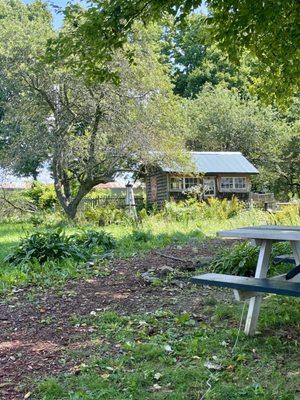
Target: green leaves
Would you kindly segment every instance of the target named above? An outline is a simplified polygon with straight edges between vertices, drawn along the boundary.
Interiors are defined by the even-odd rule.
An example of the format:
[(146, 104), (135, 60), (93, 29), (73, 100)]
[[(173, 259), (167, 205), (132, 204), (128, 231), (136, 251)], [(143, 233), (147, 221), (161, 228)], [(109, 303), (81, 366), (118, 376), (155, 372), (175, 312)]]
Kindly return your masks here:
[(13, 265), (25, 265), (36, 261), (42, 264), (50, 260), (60, 260), (70, 258), (75, 260), (84, 261), (90, 258), (95, 251), (99, 254), (109, 251), (115, 248), (116, 242), (110, 234), (102, 231), (88, 231), (75, 234), (68, 236), (61, 227), (56, 229), (48, 229), (44, 231), (39, 231), (22, 240), (16, 249), (4, 259), (5, 261)]

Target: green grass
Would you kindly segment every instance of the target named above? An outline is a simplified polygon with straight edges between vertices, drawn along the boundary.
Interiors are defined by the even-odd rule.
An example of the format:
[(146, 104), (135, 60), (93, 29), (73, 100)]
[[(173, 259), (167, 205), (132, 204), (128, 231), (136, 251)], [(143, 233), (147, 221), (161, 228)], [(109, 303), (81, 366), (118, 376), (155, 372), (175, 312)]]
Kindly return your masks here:
[[(269, 216), (261, 211), (241, 211), (238, 216), (227, 220), (205, 219), (200, 220), (195, 219), (184, 221), (169, 221), (163, 218), (155, 216), (150, 216), (144, 219), (142, 224), (138, 226), (126, 225), (113, 225), (101, 228), (111, 233), (117, 239), (116, 257), (128, 257), (157, 248), (162, 248), (171, 244), (183, 244), (192, 239), (202, 240), (206, 237), (214, 237), (218, 230), (236, 227), (266, 223)], [(67, 279), (100, 275), (108, 273), (105, 262), (100, 262), (93, 268), (87, 269), (85, 263), (81, 263), (70, 260), (55, 262), (48, 262), (42, 265), (36, 264), (32, 266), (12, 266), (7, 264), (3, 260), (21, 238), (34, 231), (33, 225), (27, 222), (23, 223), (4, 223), (0, 225), (0, 293), (5, 293), (13, 288), (26, 285), (51, 286), (65, 283)], [(139, 235), (135, 238), (132, 234), (137, 231), (142, 232), (150, 237), (145, 240), (139, 240)], [(79, 228), (76, 226), (68, 226), (67, 231), (71, 234)], [(101, 229), (94, 226), (88, 226), (93, 229)]]
[[(167, 311), (158, 311), (152, 314), (121, 316), (113, 312), (107, 312), (83, 319), (74, 319), (72, 323), (94, 329), (94, 346), (90, 360), (77, 368), (77, 373), (63, 375), (38, 382), (32, 398), (43, 400), (74, 399), (91, 400), (95, 399), (116, 400), (199, 400), (207, 390), (205, 400), (262, 400), (295, 400), (300, 381), (299, 366), (299, 344), (295, 338), (300, 331), (300, 312), (298, 299), (271, 296), (263, 302), (259, 327), (264, 333), (252, 338), (247, 337), (241, 332), (237, 344), (233, 350), (238, 333), (238, 327), (242, 309), (241, 305), (227, 305), (207, 306), (205, 310), (206, 315), (210, 315), (210, 323), (199, 322), (187, 313), (175, 315)], [(209, 370), (204, 364), (208, 361), (221, 367), (220, 371)], [(293, 337), (284, 332), (287, 323)], [(76, 358), (76, 351), (68, 355)], [(207, 383), (211, 385), (210, 391)]]
[[(145, 218), (142, 223), (137, 226), (127, 225), (112, 225), (102, 228), (113, 235), (117, 241), (117, 247), (114, 253), (116, 257), (128, 257), (148, 251), (155, 248), (162, 248), (171, 244), (183, 244), (192, 239), (202, 240), (206, 237), (214, 237), (219, 230), (251, 225), (270, 223), (268, 214), (258, 210), (251, 211), (242, 211), (235, 217), (228, 219), (206, 219), (196, 218), (183, 221), (169, 220), (160, 216), (153, 215)], [(68, 260), (57, 262), (48, 262), (42, 265), (12, 267), (3, 261), (5, 257), (13, 248), (18, 243), (19, 239), (29, 233), (35, 231), (33, 225), (27, 222), (7, 223), (0, 224), (0, 293), (7, 292), (12, 288), (32, 284), (40, 286), (50, 286), (65, 283), (67, 279), (80, 277), (97, 276), (108, 273), (105, 262), (100, 262), (93, 268), (87, 269), (84, 263)], [(67, 231), (71, 233), (77, 230), (79, 226), (68, 226)], [(141, 241), (139, 231), (145, 236)], [(93, 229), (101, 229), (94, 226), (88, 226)], [(49, 214), (50, 221), (54, 218)], [(79, 228), (84, 227), (80, 224)]]
[(23, 236), (32, 229), (31, 225), (27, 223), (0, 223), (0, 262), (18, 242), (22, 236)]

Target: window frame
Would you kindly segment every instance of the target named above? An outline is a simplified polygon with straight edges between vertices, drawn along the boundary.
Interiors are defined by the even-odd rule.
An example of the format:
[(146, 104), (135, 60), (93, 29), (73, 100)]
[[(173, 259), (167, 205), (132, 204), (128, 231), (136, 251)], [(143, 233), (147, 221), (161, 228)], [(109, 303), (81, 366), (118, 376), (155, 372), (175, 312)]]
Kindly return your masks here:
[[(247, 192), (248, 190), (248, 181), (246, 176), (221, 176), (220, 179), (219, 191), (222, 192)], [(229, 180), (231, 179), (232, 181), (232, 187), (226, 187), (222, 187), (222, 180), (227, 180), (225, 179)], [(236, 187), (240, 184), (237, 183), (238, 180), (243, 180), (244, 184), (244, 186), (242, 187)], [(231, 184), (229, 184), (230, 186), (231, 186)]]
[(205, 180), (208, 181), (214, 182), (213, 183), (214, 192), (213, 194), (211, 193), (205, 193), (203, 194), (204, 198), (213, 197), (217, 196), (216, 195), (216, 181), (215, 177), (203, 177), (203, 187), (205, 187)]
[[(172, 192), (181, 192), (186, 190), (191, 187), (196, 186), (200, 183), (200, 179), (199, 177), (187, 176), (174, 176), (170, 175), (169, 178), (169, 191)], [(172, 179), (175, 179), (182, 180), (182, 188), (173, 188), (172, 185)], [(196, 181), (196, 182), (194, 185), (186, 187), (186, 179), (192, 179)]]

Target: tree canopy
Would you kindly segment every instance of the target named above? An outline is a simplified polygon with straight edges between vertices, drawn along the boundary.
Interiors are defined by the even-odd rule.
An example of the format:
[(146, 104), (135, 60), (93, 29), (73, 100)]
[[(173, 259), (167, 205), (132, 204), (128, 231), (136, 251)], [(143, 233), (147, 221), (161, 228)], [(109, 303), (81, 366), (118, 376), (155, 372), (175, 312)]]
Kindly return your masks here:
[(217, 85), (222, 82), (225, 88), (237, 88), (239, 92), (242, 96), (248, 96), (251, 83), (250, 74), (253, 74), (252, 61), (249, 57), (242, 57), (239, 67), (229, 60), (227, 55), (218, 48), (215, 44), (205, 16), (197, 14), (186, 17), (185, 24), (180, 25), (172, 23), (165, 29), (164, 39), (166, 43), (164, 51), (167, 55), (167, 60), (172, 64), (172, 79), (175, 85), (174, 92), (184, 97), (195, 97), (203, 88), (207, 84)]
[[(45, 50), (47, 41), (53, 33), (49, 21), (43, 20), (44, 6), (38, 2), (34, 17), (27, 19), (37, 24), (36, 30), (29, 30), (26, 24), (22, 25), (18, 19), (4, 18), (1, 27), (2, 37), (8, 38), (0, 44), (0, 61), (2, 65), (3, 79), (10, 83), (10, 93), (6, 95), (9, 101), (3, 102), (3, 117), (0, 124), (0, 132), (3, 148), (0, 162), (22, 175), (29, 159), (32, 166), (44, 159), (50, 161), (57, 196), (64, 210), (72, 219), (75, 215), (79, 202), (98, 183), (111, 181), (122, 170), (132, 170), (143, 164), (170, 156), (170, 161), (174, 162), (184, 146), (183, 134), (184, 119), (180, 101), (173, 93), (166, 65), (159, 62), (161, 55), (157, 38), (161, 29), (154, 25), (144, 29), (139, 23), (133, 28), (131, 38), (123, 50), (116, 51), (108, 67), (111, 71), (117, 71), (121, 79), (120, 85), (116, 86), (110, 82), (89, 82), (73, 73), (71, 69), (53, 68), (45, 63), (41, 56)], [(29, 9), (20, 2), (14, 2), (6, 6), (9, 8), (20, 7), (26, 16)], [(135, 62), (130, 64), (125, 56), (125, 52), (134, 50)], [(23, 45), (23, 35), (26, 35), (26, 41)], [(26, 18), (22, 15), (21, 20)]]
[(187, 108), (189, 132), (187, 144), (191, 150), (206, 151), (240, 151), (251, 161), (255, 164), (261, 173), (255, 180), (254, 190), (272, 190), (278, 194), (285, 191), (285, 196), (288, 192), (293, 195), (299, 192), (299, 148), (297, 144), (300, 138), (299, 121), (290, 122), (272, 107), (264, 107), (255, 99), (242, 100), (237, 91), (229, 90), (221, 85), (216, 86), (206, 85), (194, 100), (187, 101)]
[[(231, 60), (238, 64), (245, 49), (257, 59), (260, 65), (259, 76), (254, 83), (257, 91), (270, 101), (286, 98), (299, 90), (300, 69), (298, 44), (300, 40), (300, 4), (298, 0), (292, 0), (288, 2), (273, 0), (268, 0), (261, 2), (254, 2), (250, 0), (206, 0), (209, 12), (207, 19), (213, 36), (219, 48), (227, 52)], [(107, 64), (111, 59), (113, 51), (123, 46), (126, 42), (135, 21), (139, 19), (147, 23), (154, 20), (159, 20), (167, 13), (172, 15), (181, 23), (185, 23), (185, 18), (202, 4), (202, 0), (170, 0), (166, 1), (152, 0), (91, 0), (89, 9), (84, 9), (77, 5), (70, 5), (64, 10), (66, 19), (70, 22), (67, 30), (62, 30), (58, 39), (52, 41), (50, 59), (58, 62), (63, 58), (65, 63), (77, 68), (77, 73), (83, 73), (90, 79), (117, 79), (117, 75), (107, 70)]]

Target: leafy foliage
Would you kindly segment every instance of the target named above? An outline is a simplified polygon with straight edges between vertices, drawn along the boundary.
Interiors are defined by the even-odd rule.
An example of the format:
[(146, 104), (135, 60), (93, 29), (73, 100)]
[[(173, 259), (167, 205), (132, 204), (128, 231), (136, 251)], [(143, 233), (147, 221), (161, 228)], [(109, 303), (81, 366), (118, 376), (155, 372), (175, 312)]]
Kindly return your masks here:
[(249, 97), (250, 76), (252, 71), (250, 65), (253, 61), (248, 57), (245, 56), (240, 59), (240, 65), (238, 66), (230, 62), (226, 54), (218, 48), (213, 39), (211, 30), (207, 23), (207, 18), (200, 14), (194, 14), (186, 18), (184, 24), (174, 26), (171, 24), (169, 29), (166, 30), (166, 35), (165, 39), (167, 43), (164, 52), (168, 55), (167, 59), (172, 65), (172, 79), (175, 85), (174, 89), (175, 93), (188, 98), (196, 97), (198, 93), (202, 91), (206, 84), (210, 84), (214, 86), (221, 84), (228, 89), (236, 88), (242, 97)]
[(38, 182), (34, 182), (31, 188), (27, 190), (23, 193), (24, 197), (29, 198), (38, 209), (45, 210), (53, 209), (54, 206), (58, 204), (58, 203), (55, 191), (53, 185), (45, 185)]
[[(228, 53), (232, 60), (238, 63), (244, 50), (248, 51), (259, 60), (260, 64), (258, 78), (255, 84), (265, 95), (266, 100), (271, 101), (275, 98), (286, 98), (299, 89), (299, 56), (296, 50), (299, 39), (299, 2), (295, 0), (289, 1), (288, 5), (281, 1), (269, 0), (254, 5), (252, 0), (239, 1), (233, 0), (206, 0), (210, 14), (208, 18), (214, 33), (214, 37), (220, 47)], [(111, 59), (111, 54), (125, 44), (135, 22), (138, 18), (147, 23), (154, 20), (160, 20), (166, 13), (175, 16), (177, 21), (184, 22), (184, 18), (203, 3), (201, 0), (184, 0), (162, 1), (132, 0), (128, 1), (118, 0), (93, 0), (90, 7), (86, 10), (76, 5), (65, 8), (65, 15), (69, 25), (69, 29), (61, 32), (59, 38), (52, 42), (52, 49), (49, 53), (50, 60), (59, 63), (63, 57), (65, 63), (74, 67), (74, 54), (79, 62), (75, 65), (77, 73), (86, 75), (90, 79), (106, 80), (111, 79), (118, 80), (118, 74), (113, 74), (106, 68)], [(133, 57), (131, 51), (128, 57)], [(89, 47), (89, 52), (84, 51)]]
[(115, 247), (115, 241), (112, 236), (105, 232), (89, 231), (83, 232), (79, 234), (67, 235), (65, 231), (61, 228), (49, 229), (35, 233), (22, 240), (13, 252), (6, 257), (5, 261), (6, 261), (13, 265), (25, 264), (36, 261), (40, 263), (44, 263), (50, 260), (60, 260), (70, 258), (83, 261), (87, 259), (91, 256), (93, 251), (104, 252), (111, 250)]
[(126, 222), (130, 223), (131, 221), (130, 217), (124, 210), (119, 208), (112, 202), (112, 203), (106, 206), (100, 207), (87, 207), (83, 212), (84, 218), (89, 222), (96, 223), (100, 226), (106, 226), (112, 224), (118, 224)]
[[(248, 242), (243, 242), (231, 248), (226, 248), (220, 251), (220, 253), (215, 257), (210, 266), (212, 271), (219, 273), (230, 274), (244, 276), (252, 276), (255, 271), (256, 266), (259, 252), (259, 246), (254, 246)], [(291, 251), (290, 245), (285, 242), (283, 243), (278, 243), (273, 245), (272, 256), (283, 254), (289, 254)]]
[[(3, 142), (0, 163), (14, 171), (21, 173), (20, 165), (30, 158), (32, 153), (42, 158), (45, 153), (51, 167), (55, 189), (59, 203), (69, 218), (74, 219), (76, 215), (78, 206), (83, 197), (98, 184), (112, 181), (120, 170), (137, 170), (139, 165), (156, 161), (169, 155), (171, 163), (183, 158), (184, 148), (185, 120), (180, 101), (173, 94), (167, 66), (160, 63), (160, 29), (155, 25), (146, 30), (140, 23), (133, 27), (131, 37), (124, 49), (110, 55), (110, 62), (105, 67), (112, 72), (116, 70), (122, 79), (118, 86), (100, 80), (88, 81), (85, 76), (78, 77), (75, 73), (76, 63), (69, 69), (64, 66), (54, 68), (46, 63), (41, 56), (45, 53), (47, 40), (57, 34), (51, 29), (51, 20), (44, 17), (45, 7), (41, 2), (35, 2), (36, 12), (41, 14), (40, 18), (31, 15), (27, 6), (20, 1), (5, 3), (1, 0), (0, 4), (4, 9), (0, 30), (0, 53), (2, 86), (9, 101), (3, 103), (4, 116), (0, 124), (0, 134)], [(134, 63), (129, 63), (126, 54), (134, 50), (135, 54)], [(20, 20), (13, 17), (15, 9), (20, 13)], [(66, 31), (73, 29), (66, 20)]]
[(244, 204), (234, 197), (230, 200), (226, 199), (221, 200), (212, 197), (208, 198), (207, 202), (201, 202), (192, 197), (186, 200), (178, 202), (170, 201), (172, 202), (167, 202), (162, 210), (158, 215), (168, 220), (174, 220), (188, 223), (187, 222), (196, 218), (200, 221), (203, 219), (218, 219), (225, 220), (234, 217), (244, 208)]
[(250, 245), (247, 241), (242, 243), (231, 248), (225, 249), (221, 251), (211, 264), (211, 270), (220, 273), (231, 274), (235, 275), (248, 276), (252, 276), (256, 265), (259, 251), (258, 247)]

